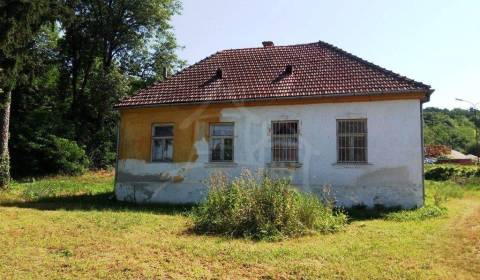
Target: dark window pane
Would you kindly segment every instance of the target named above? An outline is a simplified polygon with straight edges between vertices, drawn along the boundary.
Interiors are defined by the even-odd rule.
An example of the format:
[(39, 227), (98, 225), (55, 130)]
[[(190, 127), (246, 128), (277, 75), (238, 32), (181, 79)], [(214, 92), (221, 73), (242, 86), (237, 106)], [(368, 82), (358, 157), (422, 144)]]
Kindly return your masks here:
[(298, 161), (298, 121), (285, 121), (283, 122), (272, 122), (272, 161), (287, 161), (289, 162)]
[(337, 120), (337, 128), (338, 160), (342, 162), (364, 162), (368, 159), (366, 157), (367, 145), (367, 125), (366, 120)]
[(366, 146), (365, 143), (365, 136), (363, 135), (361, 136), (355, 136), (354, 139), (354, 146), (356, 147), (360, 147), (362, 148)]
[(173, 157), (173, 140), (171, 139), (156, 139), (153, 142), (152, 160), (163, 161), (172, 161)]
[(154, 129), (154, 137), (169, 137), (173, 136), (173, 126), (155, 126)]
[(366, 160), (365, 149), (361, 148), (357, 148), (356, 150), (355, 148), (354, 156), (354, 160), (358, 162), (361, 162)]
[(221, 139), (212, 139), (212, 152), (211, 159), (214, 160), (221, 160), (221, 148), (222, 144)]
[(170, 161), (173, 159), (173, 140), (171, 139), (165, 139), (165, 145), (163, 157), (163, 160)]
[(272, 131), (273, 135), (294, 135), (298, 133), (298, 123), (296, 122), (273, 122), (272, 125)]
[(224, 145), (225, 149), (230, 149), (230, 151), (233, 147), (233, 139), (229, 138), (225, 138), (227, 139), (224, 139)]
[(153, 156), (152, 154), (153, 160), (160, 160), (162, 157), (162, 149), (163, 145), (161, 140), (154, 140), (153, 143)]
[(233, 160), (233, 151), (230, 149), (224, 149), (224, 159), (222, 160), (230, 161), (228, 160)]
[(350, 143), (349, 138), (351, 137), (345, 136), (340, 136), (339, 139), (339, 148), (343, 148), (350, 147)]

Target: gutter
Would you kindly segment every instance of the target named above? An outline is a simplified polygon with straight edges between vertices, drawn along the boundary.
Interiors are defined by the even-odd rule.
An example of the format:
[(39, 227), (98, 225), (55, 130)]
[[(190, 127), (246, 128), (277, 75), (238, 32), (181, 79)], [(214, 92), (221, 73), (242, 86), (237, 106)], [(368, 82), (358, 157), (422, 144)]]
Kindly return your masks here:
[(277, 97), (267, 98), (250, 98), (246, 99), (226, 100), (217, 100), (194, 102), (184, 102), (162, 103), (135, 105), (113, 106), (114, 110), (126, 109), (133, 108), (146, 108), (168, 106), (191, 105), (198, 105), (221, 104), (237, 104), (241, 105), (242, 103), (251, 102), (274, 101), (284, 100), (303, 99), (328, 98), (356, 97), (370, 97), (383, 96), (393, 94), (408, 94), (421, 93), (425, 94), (425, 98), (421, 102), (429, 102), (431, 93), (435, 90), (430, 89), (428, 90), (406, 90), (383, 92), (350, 93), (341, 94), (337, 93), (333, 94), (304, 95), (294, 96)]

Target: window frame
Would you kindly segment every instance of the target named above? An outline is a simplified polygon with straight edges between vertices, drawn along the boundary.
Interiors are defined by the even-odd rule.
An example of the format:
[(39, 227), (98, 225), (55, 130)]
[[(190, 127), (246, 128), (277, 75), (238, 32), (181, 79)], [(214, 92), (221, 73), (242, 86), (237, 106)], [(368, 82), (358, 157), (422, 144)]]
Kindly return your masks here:
[[(229, 163), (234, 162), (235, 158), (235, 126), (234, 122), (211, 122), (213, 123), (209, 123), (209, 162), (214, 163)], [(216, 139), (221, 139), (221, 150), (220, 154), (223, 159), (224, 157), (225, 139), (231, 139), (232, 141), (232, 159), (230, 160), (221, 159), (219, 160), (213, 160), (212, 155), (213, 157), (213, 140)], [(227, 135), (217, 136), (213, 135), (213, 130), (215, 125), (222, 126), (226, 126), (231, 125), (232, 127), (233, 134), (231, 135)]]
[[(286, 163), (286, 164), (293, 163), (299, 163), (299, 154), (300, 142), (299, 144), (300, 138), (300, 124), (299, 120), (273, 120), (275, 121), (271, 121), (271, 162), (274, 163), (281, 163), (279, 164)], [(279, 148), (275, 148), (274, 144), (275, 140), (276, 139), (274, 138), (279, 136), (274, 134), (274, 125), (276, 124), (280, 124), (283, 123), (295, 123), (297, 129), (296, 134), (285, 134), (286, 135), (290, 137), (292, 137), (292, 135), (296, 138), (295, 159), (296, 160), (275, 160), (274, 151)], [(283, 148), (283, 150), (288, 150), (288, 148)]]
[[(368, 164), (368, 118), (350, 118), (352, 119), (345, 118), (340, 119), (336, 119), (336, 146), (337, 146), (336, 150), (337, 164)], [(354, 132), (340, 133), (339, 126), (341, 122), (348, 122), (352, 122), (356, 121), (360, 121), (364, 123), (364, 132)], [(340, 151), (340, 137), (349, 137), (349, 150), (351, 160), (341, 160)], [(364, 160), (360, 161), (355, 161), (355, 152), (356, 148), (362, 148), (364, 152)], [(352, 139), (357, 136), (364, 136), (364, 147), (355, 147), (355, 140)]]
[[(153, 123), (151, 129), (151, 162), (173, 162), (174, 155), (175, 149), (175, 143), (174, 139), (175, 135), (175, 127), (173, 123)], [(155, 159), (154, 156), (154, 150), (155, 146), (154, 144), (155, 140), (171, 140), (172, 142), (172, 158), (170, 159)], [(172, 136), (155, 136), (155, 128), (158, 127), (172, 127)]]

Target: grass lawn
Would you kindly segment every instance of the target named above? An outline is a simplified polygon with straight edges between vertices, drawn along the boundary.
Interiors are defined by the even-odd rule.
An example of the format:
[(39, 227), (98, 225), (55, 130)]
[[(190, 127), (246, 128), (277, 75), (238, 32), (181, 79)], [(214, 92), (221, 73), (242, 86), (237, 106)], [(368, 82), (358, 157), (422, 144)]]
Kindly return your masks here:
[[(88, 173), (79, 177), (57, 177), (29, 183), (13, 183), (10, 190), (0, 193), (0, 279), (20, 278), (65, 279), (89, 278), (130, 279), (225, 278), (233, 279), (250, 278), (281, 278), (384, 279), (480, 279), (480, 187), (471, 186), (462, 198), (449, 199), (445, 204), (448, 208), (448, 216), (420, 221), (399, 222), (380, 218), (356, 217), (342, 232), (326, 235), (316, 235), (278, 242), (258, 242), (249, 240), (197, 235), (189, 232), (188, 208), (161, 206), (139, 206), (115, 202), (112, 193), (112, 173)], [(428, 192), (435, 186), (441, 187), (442, 183), (428, 182)]]

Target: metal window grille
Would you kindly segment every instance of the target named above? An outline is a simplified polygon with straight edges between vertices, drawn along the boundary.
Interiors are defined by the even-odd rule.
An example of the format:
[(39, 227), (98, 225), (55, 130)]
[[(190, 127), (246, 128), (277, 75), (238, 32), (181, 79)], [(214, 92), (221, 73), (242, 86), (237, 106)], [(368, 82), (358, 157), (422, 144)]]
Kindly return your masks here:
[(210, 161), (215, 162), (228, 162), (233, 161), (234, 157), (234, 123), (216, 123), (214, 124), (210, 124)]
[(298, 162), (298, 140), (299, 130), (298, 121), (272, 121), (272, 162)]
[(153, 125), (152, 130), (152, 161), (156, 161), (171, 162), (173, 159), (173, 148), (174, 130), (173, 125), (169, 124), (156, 124), (158, 125)]
[(338, 157), (337, 161), (340, 163), (366, 163), (368, 159), (367, 158), (368, 151), (367, 138), (367, 119), (343, 119), (341, 120), (337, 120), (337, 151)]

